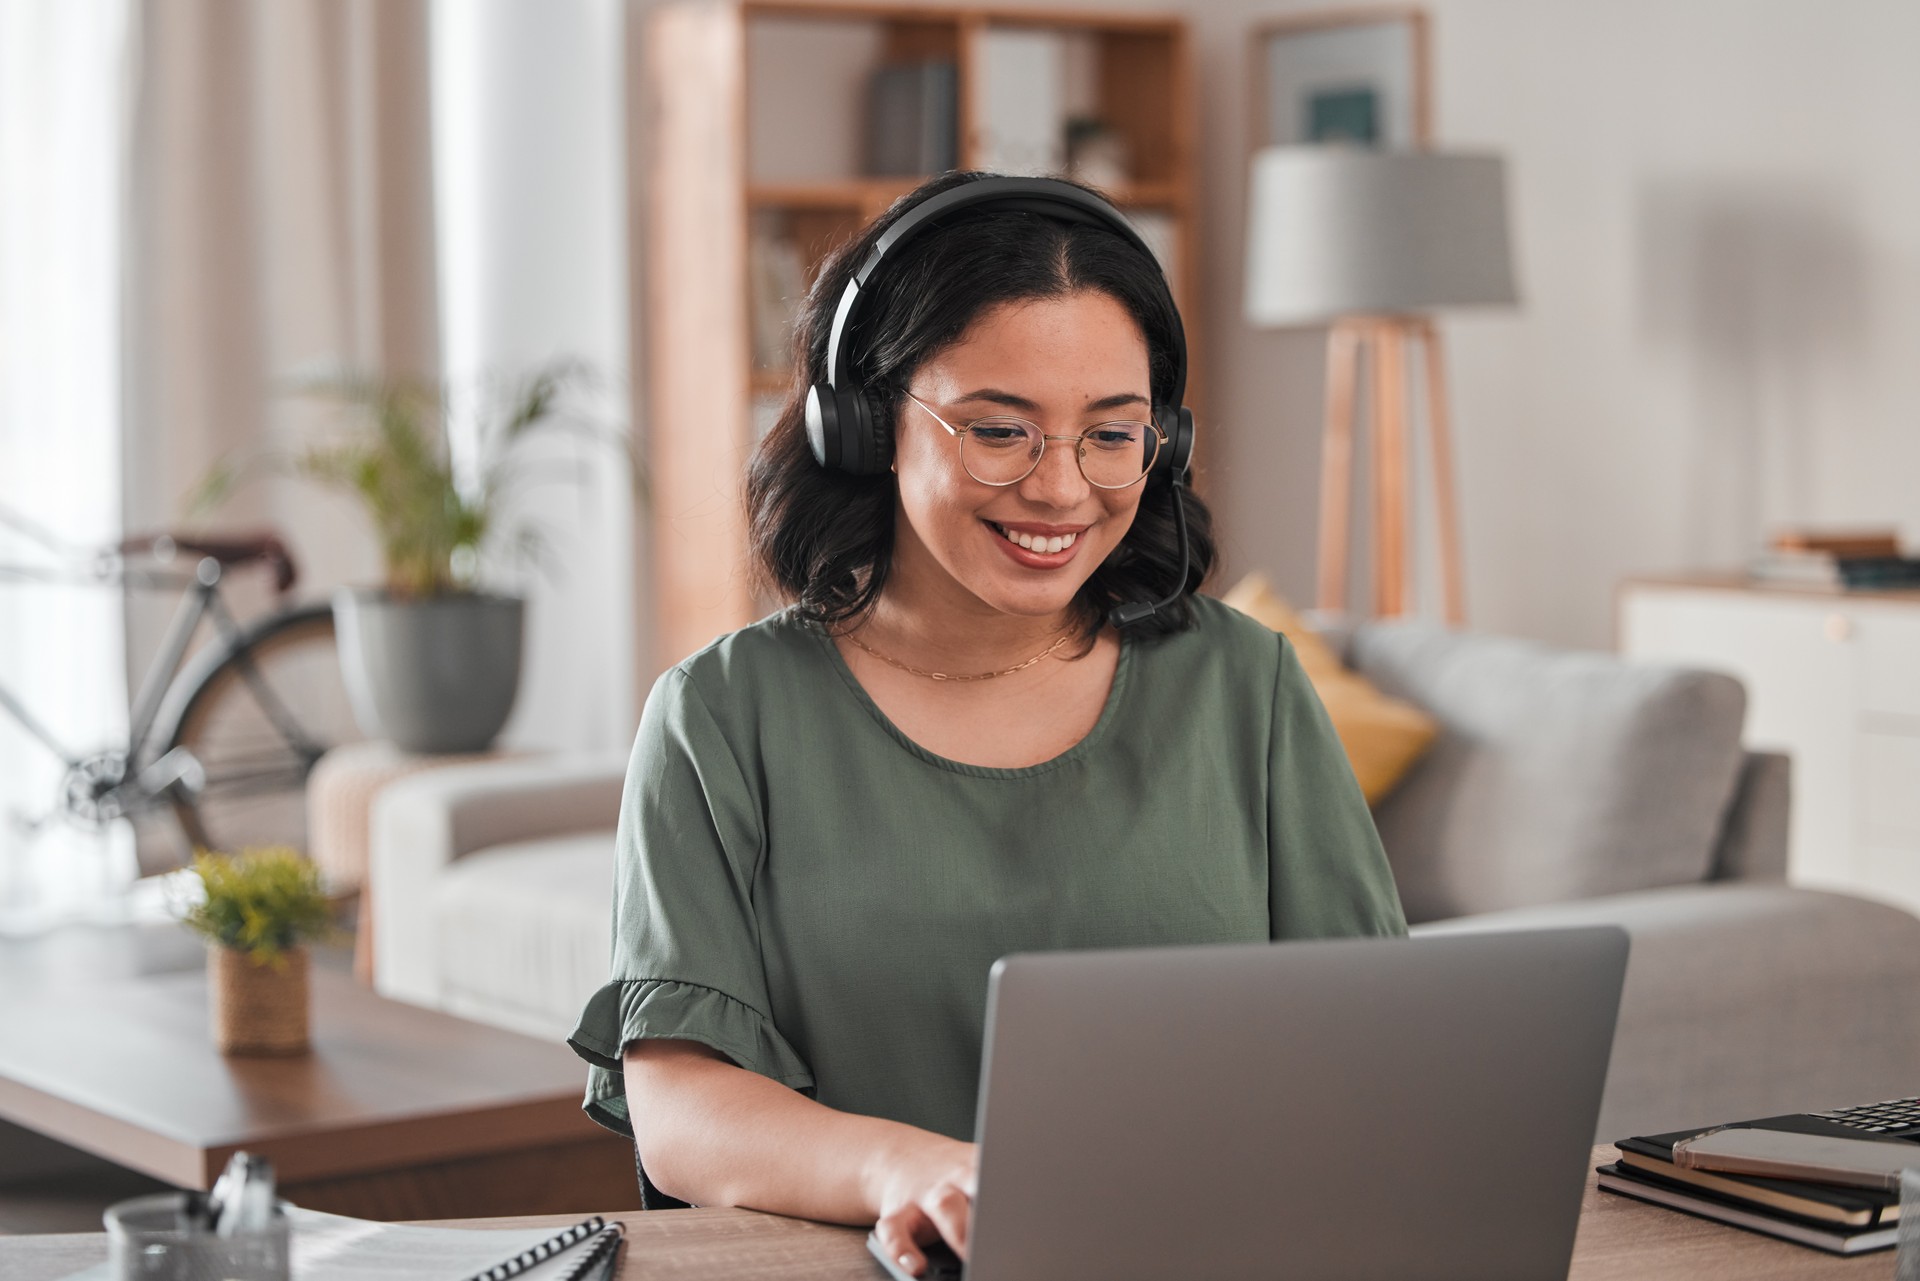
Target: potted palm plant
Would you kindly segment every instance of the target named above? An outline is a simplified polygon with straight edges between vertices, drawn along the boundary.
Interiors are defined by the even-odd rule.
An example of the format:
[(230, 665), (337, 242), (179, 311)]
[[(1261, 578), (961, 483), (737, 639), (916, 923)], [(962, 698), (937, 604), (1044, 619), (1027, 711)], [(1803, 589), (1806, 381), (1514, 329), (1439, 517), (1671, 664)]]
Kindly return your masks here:
[[(344, 429), (276, 461), (281, 468), (354, 496), (374, 528), (385, 571), (379, 587), (339, 590), (333, 608), (345, 686), (362, 730), (418, 754), (478, 752), (490, 745), (510, 714), (519, 685), (524, 609), (522, 597), (486, 590), (478, 578), (482, 550), (501, 536), (502, 510), (513, 488), (534, 476), (535, 463), (519, 446), (530, 434), (566, 431), (624, 443), (620, 436), (587, 420), (571, 406), (589, 379), (581, 365), (557, 361), (477, 396), (475, 467), (456, 469), (449, 441), (446, 389), (400, 379), (345, 377), (304, 383), (298, 391), (344, 410)], [(202, 505), (229, 491), (240, 469), (218, 468), (203, 488)], [(523, 554), (538, 554), (538, 540), (522, 529), (514, 544)]]
[(191, 873), (198, 881), (196, 900), (183, 914), (183, 923), (207, 940), (211, 1018), (214, 1041), (222, 1053), (240, 1055), (283, 1055), (304, 1053), (309, 1045), (309, 963), (305, 943), (325, 938), (333, 932), (331, 909), (316, 866), (290, 848), (276, 847), (250, 850), (231, 856), (202, 852), (195, 857)]

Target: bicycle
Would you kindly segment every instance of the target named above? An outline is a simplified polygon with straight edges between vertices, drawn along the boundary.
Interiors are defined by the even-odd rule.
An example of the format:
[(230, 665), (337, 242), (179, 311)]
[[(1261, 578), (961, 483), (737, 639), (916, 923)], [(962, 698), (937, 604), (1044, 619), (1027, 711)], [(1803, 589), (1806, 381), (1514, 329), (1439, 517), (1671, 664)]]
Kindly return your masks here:
[[(274, 533), (220, 539), (175, 533), (138, 536), (99, 549), (69, 545), (19, 515), (0, 509), (0, 522), (46, 550), (59, 564), (44, 566), (0, 563), (0, 581), (53, 583), (181, 592), (179, 604), (134, 698), (126, 741), (83, 753), (70, 748), (29, 709), (24, 700), (0, 681), (0, 710), (60, 760), (65, 770), (57, 799), (48, 814), (23, 826), (35, 831), (58, 815), (91, 830), (171, 809), (188, 848), (233, 852), (253, 845), (306, 845), (305, 780), (328, 748), (359, 739), (342, 682), (330, 606), (289, 601), (299, 571), (284, 542)], [(242, 624), (221, 592), (229, 571), (256, 564), (270, 570), (277, 603), (272, 611)], [(194, 650), (192, 639), (206, 621), (213, 626), (210, 641)], [(142, 870), (156, 869), (143, 851)]]

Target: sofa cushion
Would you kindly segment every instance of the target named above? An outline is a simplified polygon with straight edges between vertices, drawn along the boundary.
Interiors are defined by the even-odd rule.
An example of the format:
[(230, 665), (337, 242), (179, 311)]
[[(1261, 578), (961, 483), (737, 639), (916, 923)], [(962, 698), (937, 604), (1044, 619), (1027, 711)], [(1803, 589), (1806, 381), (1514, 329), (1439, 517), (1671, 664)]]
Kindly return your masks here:
[(1322, 701), (1368, 803), (1373, 806), (1388, 794), (1434, 739), (1438, 725), (1412, 704), (1389, 698), (1344, 665), (1338, 653), (1310, 628), (1261, 574), (1249, 574), (1224, 595), (1221, 600), (1288, 638), (1309, 680)]
[(1442, 724), (1434, 745), (1375, 814), (1409, 921), (1421, 921), (1705, 880), (1743, 760), (1744, 688), (1724, 674), (1628, 662), (1605, 654), (1553, 650), (1530, 642), (1451, 631), (1423, 622), (1364, 624), (1353, 637), (1351, 655), (1357, 669), (1386, 693), (1419, 704)]
[(445, 1007), (456, 1014), (535, 1035), (564, 1039), (590, 995), (606, 980), (611, 946), (614, 832), (606, 830), (500, 845), (472, 853), (451, 864), (436, 881), (429, 907), (439, 944), (435, 962)]

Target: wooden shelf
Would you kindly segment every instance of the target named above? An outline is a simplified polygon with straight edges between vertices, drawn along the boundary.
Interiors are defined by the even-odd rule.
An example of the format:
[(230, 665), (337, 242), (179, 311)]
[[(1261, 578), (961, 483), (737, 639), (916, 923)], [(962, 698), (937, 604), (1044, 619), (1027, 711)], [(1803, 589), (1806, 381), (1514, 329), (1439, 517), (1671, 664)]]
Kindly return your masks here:
[(1103, 31), (1172, 33), (1184, 29), (1183, 19), (1162, 13), (995, 5), (926, 5), (873, 2), (869, 0), (744, 0), (740, 7), (746, 16), (809, 17), (825, 20), (866, 20), (897, 23), (1014, 26)]
[(847, 210), (863, 213), (881, 210), (925, 181), (922, 177), (859, 178), (802, 183), (783, 182), (750, 185), (746, 191), (747, 204), (753, 209)]
[(1184, 212), (1186, 205), (1186, 193), (1179, 183), (1167, 182), (1136, 182), (1106, 189), (1108, 195), (1122, 208), (1161, 209), (1176, 212)]
[[(858, 178), (801, 183), (757, 183), (746, 187), (746, 201), (751, 210), (842, 210), (855, 211), (882, 210), (932, 176), (921, 177), (897, 178)], [(1185, 208), (1185, 191), (1179, 184), (1169, 181), (1155, 182), (1133, 182), (1103, 189), (1122, 208), (1181, 210)]]
[[(741, 486), (758, 416), (794, 387), (779, 355), (780, 308), (796, 305), (827, 255), (924, 178), (860, 176), (868, 77), (880, 66), (936, 61), (954, 65), (955, 151), (960, 168), (979, 168), (993, 154), (987, 99), (997, 30), (1050, 31), (1062, 35), (1061, 129), (1071, 113), (1097, 117), (1120, 139), (1134, 180), (1107, 190), (1120, 208), (1143, 215), (1142, 232), (1166, 261), (1196, 367), (1203, 361), (1195, 210), (1196, 132), (1190, 41), (1183, 19), (1165, 14), (989, 5), (878, 3), (862, 0), (668, 0), (649, 14), (646, 40), (649, 99), (666, 107), (651, 113), (646, 335), (653, 485), (655, 664), (664, 667), (764, 612), (752, 593)], [(1201, 412), (1205, 390), (1189, 382), (1188, 403)]]

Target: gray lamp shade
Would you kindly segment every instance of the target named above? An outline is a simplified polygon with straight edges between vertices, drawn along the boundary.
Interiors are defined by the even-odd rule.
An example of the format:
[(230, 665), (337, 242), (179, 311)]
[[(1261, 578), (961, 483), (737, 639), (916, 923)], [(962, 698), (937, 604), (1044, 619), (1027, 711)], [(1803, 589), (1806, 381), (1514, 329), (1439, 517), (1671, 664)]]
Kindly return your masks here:
[(1245, 308), (1248, 321), (1259, 326), (1314, 325), (1348, 315), (1405, 313), (1460, 306), (1513, 304), (1516, 300), (1506, 212), (1504, 162), (1496, 155), (1423, 152), (1388, 152), (1329, 146), (1271, 147), (1256, 154), (1251, 173)]

